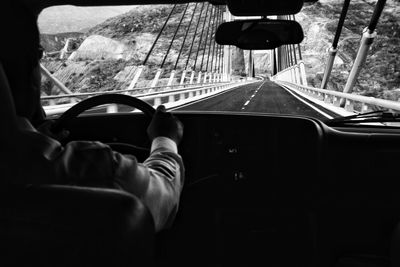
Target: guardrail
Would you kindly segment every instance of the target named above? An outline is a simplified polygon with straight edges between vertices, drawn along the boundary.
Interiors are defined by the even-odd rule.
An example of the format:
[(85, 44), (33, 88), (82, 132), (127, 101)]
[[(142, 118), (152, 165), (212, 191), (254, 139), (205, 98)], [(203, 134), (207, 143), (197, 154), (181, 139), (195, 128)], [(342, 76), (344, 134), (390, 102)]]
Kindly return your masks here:
[[(72, 106), (76, 104), (77, 101), (82, 100), (88, 97), (103, 94), (118, 93), (132, 95), (155, 106), (162, 104), (166, 105), (169, 108), (185, 104), (220, 92), (258, 81), (259, 80), (241, 80), (243, 81), (231, 82), (222, 82), (214, 84), (195, 84), (177, 85), (157, 87), (149, 87), (128, 89), (103, 92), (69, 94), (53, 96), (45, 96), (40, 99), (43, 101), (54, 101), (58, 99), (65, 99), (69, 102), (55, 105), (44, 105), (44, 109), (47, 115), (55, 115), (63, 113)], [(117, 105), (106, 105), (107, 112), (117, 112)], [(166, 90), (153, 92), (153, 90), (164, 89), (169, 88)], [(176, 89), (170, 89), (172, 88), (178, 88)]]
[(327, 104), (332, 105), (339, 108), (341, 101), (345, 101), (344, 110), (355, 113), (364, 112), (379, 109), (386, 109), (392, 111), (400, 111), (400, 103), (395, 101), (381, 99), (345, 93), (323, 89), (315, 88), (307, 86), (301, 85), (286, 81), (279, 80), (275, 78), (273, 81), (281, 85), (289, 87), (291, 89), (299, 91), (315, 99), (320, 100)]

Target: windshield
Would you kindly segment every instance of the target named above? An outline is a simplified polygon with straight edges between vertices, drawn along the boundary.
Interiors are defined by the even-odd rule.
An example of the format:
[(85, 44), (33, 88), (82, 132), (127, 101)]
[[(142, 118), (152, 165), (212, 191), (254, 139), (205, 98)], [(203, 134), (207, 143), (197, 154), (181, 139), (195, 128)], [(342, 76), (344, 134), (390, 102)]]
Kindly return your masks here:
[[(48, 115), (57, 116), (78, 101), (95, 95), (113, 92), (127, 94), (138, 97), (154, 106), (165, 104), (170, 110), (223, 111), (300, 115), (309, 116), (324, 120), (376, 110), (400, 111), (400, 7), (396, 0), (388, 0), (380, 14), (377, 5), (366, 1), (354, 0), (346, 7), (346, 1), (322, 0), (314, 3), (305, 3), (299, 14), (277, 17), (299, 22), (304, 32), (304, 40), (299, 44), (284, 45), (272, 50), (246, 51), (233, 46), (220, 46), (214, 40), (216, 29), (221, 23), (245, 18), (232, 16), (226, 6), (215, 6), (206, 2), (170, 5), (113, 6), (95, 7), (57, 6), (45, 9), (40, 15), (38, 21), (44, 55), (41, 61), (42, 73), (42, 103)], [(104, 107), (104, 112), (127, 111), (122, 109)]]

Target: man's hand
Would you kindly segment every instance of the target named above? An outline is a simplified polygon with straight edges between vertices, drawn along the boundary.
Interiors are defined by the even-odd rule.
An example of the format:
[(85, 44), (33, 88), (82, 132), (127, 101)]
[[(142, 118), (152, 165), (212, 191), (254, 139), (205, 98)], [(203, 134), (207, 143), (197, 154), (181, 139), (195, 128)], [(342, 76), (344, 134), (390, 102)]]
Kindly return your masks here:
[(183, 134), (183, 124), (174, 116), (170, 113), (166, 111), (165, 106), (162, 105), (158, 106), (151, 122), (147, 130), (148, 135), (151, 141), (155, 138), (160, 136), (167, 137), (179, 144), (182, 138)]

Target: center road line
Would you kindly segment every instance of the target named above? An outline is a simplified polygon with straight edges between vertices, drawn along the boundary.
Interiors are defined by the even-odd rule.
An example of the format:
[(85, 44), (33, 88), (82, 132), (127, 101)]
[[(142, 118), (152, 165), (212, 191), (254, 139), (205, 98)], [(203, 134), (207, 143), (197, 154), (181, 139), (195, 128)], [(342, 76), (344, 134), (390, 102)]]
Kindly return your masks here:
[(265, 79), (264, 82), (263, 81), (257, 89), (256, 89), (254, 93), (247, 102), (244, 102), (246, 103), (242, 106), (241, 110), (244, 110), (247, 105), (249, 104), (252, 99), (257, 93), (265, 83), (266, 81)]

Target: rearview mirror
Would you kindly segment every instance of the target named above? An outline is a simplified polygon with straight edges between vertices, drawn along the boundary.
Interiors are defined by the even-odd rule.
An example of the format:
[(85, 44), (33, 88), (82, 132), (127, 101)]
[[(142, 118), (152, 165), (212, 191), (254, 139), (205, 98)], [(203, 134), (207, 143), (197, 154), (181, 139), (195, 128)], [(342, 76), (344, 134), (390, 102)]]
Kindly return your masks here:
[(236, 16), (257, 16), (280, 15), (285, 15), (294, 14), (298, 13), (301, 9), (303, 5), (303, 0), (274, 0), (270, 1), (262, 0), (226, 0), (228, 6), (231, 13)]
[(287, 20), (272, 20), (265, 19), (261, 20), (238, 20), (231, 22), (222, 23), (217, 29), (215, 39), (218, 44), (223, 45), (233, 45), (245, 50), (266, 50), (275, 48), (285, 44), (297, 44), (301, 42), (304, 37), (302, 28), (298, 22)]

